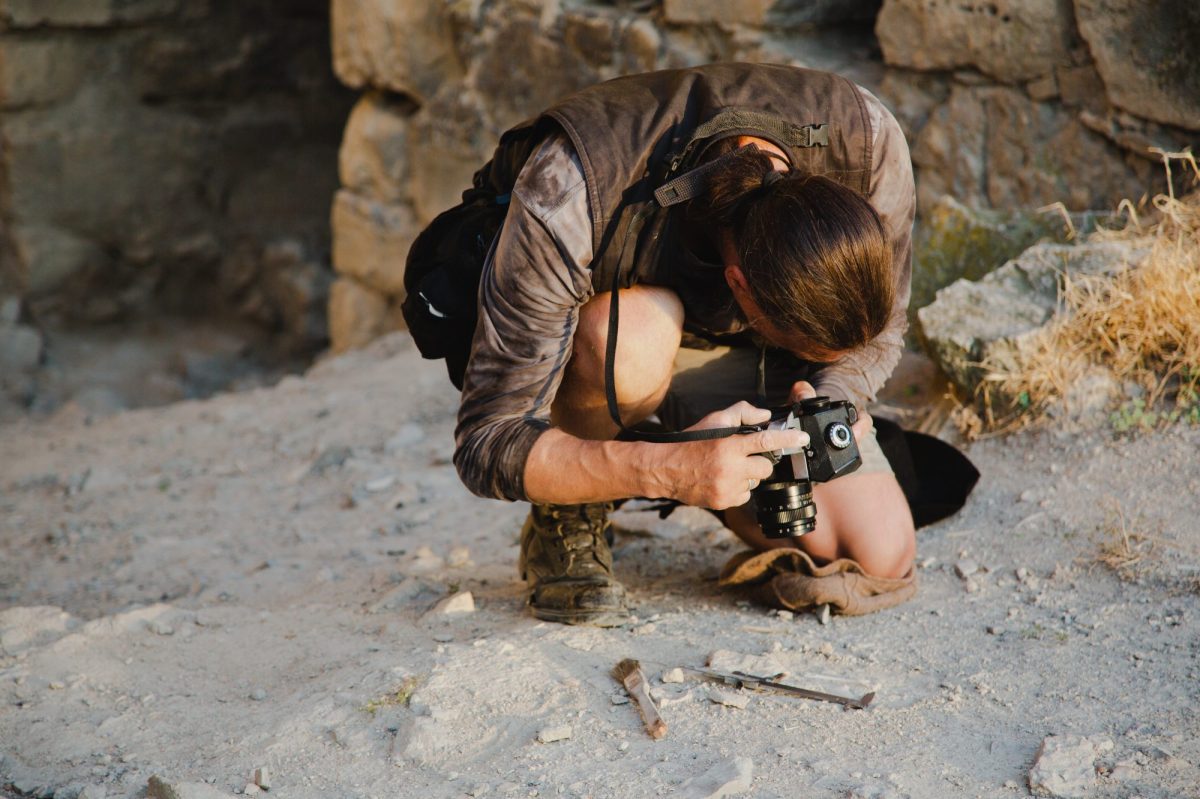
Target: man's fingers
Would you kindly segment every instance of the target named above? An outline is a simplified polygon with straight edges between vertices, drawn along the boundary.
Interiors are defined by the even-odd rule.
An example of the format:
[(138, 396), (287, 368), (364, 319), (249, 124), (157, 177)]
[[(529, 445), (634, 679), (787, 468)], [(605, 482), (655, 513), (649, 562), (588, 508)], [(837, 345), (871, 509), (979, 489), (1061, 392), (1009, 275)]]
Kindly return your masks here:
[(858, 420), (851, 426), (856, 440), (861, 439), (869, 434), (873, 427), (873, 421), (871, 417), (868, 413), (860, 411)]
[(807, 381), (798, 381), (793, 384), (790, 394), (790, 402), (797, 402), (817, 396), (815, 388)]
[(790, 449), (806, 446), (809, 442), (808, 434), (795, 429), (787, 430), (769, 430), (739, 437), (743, 450), (748, 453), (754, 453)]
[(733, 418), (733, 425), (753, 425), (768, 421), (771, 415), (770, 410), (756, 407), (747, 401), (740, 401), (727, 409), (726, 413)]

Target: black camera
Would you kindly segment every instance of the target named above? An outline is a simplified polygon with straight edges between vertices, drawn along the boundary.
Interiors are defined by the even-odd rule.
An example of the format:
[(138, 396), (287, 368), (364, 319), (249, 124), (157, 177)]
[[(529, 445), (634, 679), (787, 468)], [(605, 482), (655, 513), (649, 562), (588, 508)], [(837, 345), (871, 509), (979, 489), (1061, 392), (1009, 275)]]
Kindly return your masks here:
[(775, 464), (772, 473), (751, 492), (757, 519), (766, 538), (779, 538), (803, 535), (813, 531), (816, 525), (816, 506), (813, 498), (812, 483), (828, 481), (856, 470), (863, 463), (850, 426), (859, 418), (853, 403), (816, 396), (775, 410), (765, 428), (773, 430), (799, 429), (809, 434), (809, 444), (803, 448), (760, 453)]

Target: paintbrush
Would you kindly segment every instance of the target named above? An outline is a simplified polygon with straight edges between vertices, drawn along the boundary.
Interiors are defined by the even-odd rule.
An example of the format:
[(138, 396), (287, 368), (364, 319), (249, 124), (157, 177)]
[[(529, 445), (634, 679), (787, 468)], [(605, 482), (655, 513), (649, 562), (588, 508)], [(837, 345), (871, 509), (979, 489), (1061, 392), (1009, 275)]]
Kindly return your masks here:
[(647, 689), (647, 681), (638, 661), (634, 659), (624, 659), (615, 666), (612, 672), (613, 677), (622, 684), (631, 698), (637, 705), (649, 735), (656, 740), (663, 738), (667, 731), (667, 725), (660, 715)]

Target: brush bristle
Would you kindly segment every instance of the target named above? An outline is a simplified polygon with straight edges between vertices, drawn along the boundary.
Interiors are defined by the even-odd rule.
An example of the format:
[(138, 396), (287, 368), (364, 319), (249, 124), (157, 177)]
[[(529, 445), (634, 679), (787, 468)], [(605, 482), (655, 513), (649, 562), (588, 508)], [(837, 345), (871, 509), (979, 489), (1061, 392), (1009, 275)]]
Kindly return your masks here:
[(621, 661), (613, 668), (612, 673), (613, 677), (619, 682), (624, 683), (626, 679), (640, 668), (640, 663), (636, 659), (626, 658)]

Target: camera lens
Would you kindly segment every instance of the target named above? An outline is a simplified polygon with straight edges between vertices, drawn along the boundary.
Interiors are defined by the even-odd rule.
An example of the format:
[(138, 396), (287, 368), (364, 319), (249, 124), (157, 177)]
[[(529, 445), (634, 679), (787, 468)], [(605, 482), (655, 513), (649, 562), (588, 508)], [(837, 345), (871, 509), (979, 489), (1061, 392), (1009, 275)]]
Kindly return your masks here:
[(753, 492), (757, 519), (765, 536), (769, 538), (780, 538), (803, 535), (813, 531), (816, 525), (816, 506), (812, 498), (812, 483), (807, 480), (781, 480), (762, 483)]
[(852, 443), (853, 439), (851, 430), (845, 423), (839, 422), (835, 422), (826, 427), (825, 436), (829, 445), (837, 449), (845, 449)]

